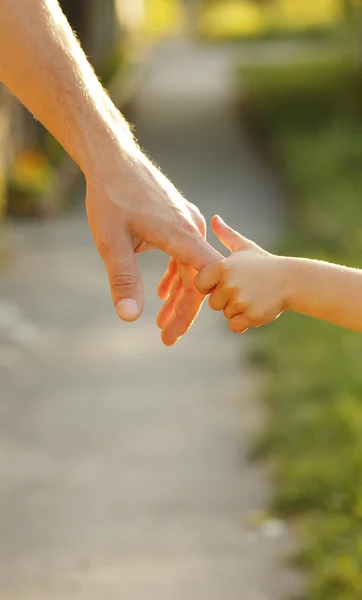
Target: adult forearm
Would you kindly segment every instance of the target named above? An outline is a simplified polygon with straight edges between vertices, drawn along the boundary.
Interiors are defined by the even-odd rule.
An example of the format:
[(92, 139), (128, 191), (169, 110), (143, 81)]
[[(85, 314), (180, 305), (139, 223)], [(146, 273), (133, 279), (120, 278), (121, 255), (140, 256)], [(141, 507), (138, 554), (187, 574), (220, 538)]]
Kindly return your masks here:
[(287, 263), (289, 290), (287, 296), (288, 309), (362, 332), (362, 271), (328, 263), (306, 259), (288, 258)]
[(126, 124), (103, 89), (85, 56), (56, 0), (0, 0), (0, 79), (56, 138), (84, 171), (91, 170), (97, 161), (97, 155), (104, 152), (104, 145), (124, 143), (125, 150), (131, 142), (132, 136)]
[(170, 346), (188, 329), (197, 314), (204, 297), (198, 293), (193, 284), (194, 271), (222, 257), (205, 240), (205, 221), (195, 206), (186, 201), (169, 181), (140, 151), (126, 123), (109, 98), (95, 75), (56, 0), (0, 0), (0, 79), (45, 126), (79, 165), (86, 177), (86, 207), (89, 225), (97, 248), (107, 269), (114, 306), (122, 319), (132, 321), (140, 316), (143, 306), (143, 288), (135, 257), (136, 252), (158, 248), (189, 267), (182, 268), (191, 276), (187, 282), (181, 276), (181, 267), (167, 275), (170, 293), (164, 313), (167, 317), (162, 324), (164, 342)]

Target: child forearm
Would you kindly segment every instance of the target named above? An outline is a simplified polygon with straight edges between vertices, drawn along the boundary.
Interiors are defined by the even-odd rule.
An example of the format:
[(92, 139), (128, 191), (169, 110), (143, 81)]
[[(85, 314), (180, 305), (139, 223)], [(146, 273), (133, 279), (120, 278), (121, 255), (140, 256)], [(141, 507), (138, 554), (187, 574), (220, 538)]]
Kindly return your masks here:
[(235, 231), (216, 215), (212, 221), (213, 230), (221, 242), (232, 252), (231, 256), (217, 263), (206, 266), (195, 279), (195, 284), (200, 293), (210, 294), (209, 305), (215, 310), (223, 310), (225, 316), (229, 321), (229, 326), (232, 331), (241, 333), (252, 327), (258, 327), (274, 320), (285, 310), (289, 310), (333, 323), (362, 333), (362, 271), (321, 261), (272, 255)]
[(316, 260), (293, 258), (285, 258), (287, 288), (286, 299), (287, 309), (307, 315), (358, 331), (362, 333), (362, 271)]

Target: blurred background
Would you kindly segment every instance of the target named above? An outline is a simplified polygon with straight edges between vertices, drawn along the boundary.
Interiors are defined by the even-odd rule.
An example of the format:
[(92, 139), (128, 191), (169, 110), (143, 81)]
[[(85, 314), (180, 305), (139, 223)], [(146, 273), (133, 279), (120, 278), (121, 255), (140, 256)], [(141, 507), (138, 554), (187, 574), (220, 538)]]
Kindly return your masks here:
[[(287, 596), (315, 600), (359, 600), (362, 596), (362, 343), (360, 335), (297, 315), (287, 315), (264, 329), (240, 337), (229, 334), (224, 322), (205, 308), (189, 334), (172, 351), (162, 347), (154, 321), (158, 307), (156, 287), (166, 258), (153, 252), (139, 258), (146, 291), (145, 313), (137, 324), (121, 324), (113, 313), (105, 273), (93, 246), (83, 210), (84, 184), (81, 173), (60, 146), (2, 86), (0, 101), (0, 600), (108, 598), (198, 600), (277, 600)], [(61, 4), (86, 53), (117, 106), (133, 125), (140, 145), (208, 219), (218, 212), (233, 226), (271, 251), (362, 266), (362, 2), (355, 0), (62, 0)]]

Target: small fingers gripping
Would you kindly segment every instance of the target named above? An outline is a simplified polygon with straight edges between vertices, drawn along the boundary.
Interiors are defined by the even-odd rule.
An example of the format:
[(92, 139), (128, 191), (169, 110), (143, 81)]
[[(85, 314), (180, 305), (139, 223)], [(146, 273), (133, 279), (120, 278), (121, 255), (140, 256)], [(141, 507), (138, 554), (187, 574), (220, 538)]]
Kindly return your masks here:
[(209, 304), (210, 308), (216, 311), (223, 311), (227, 305), (230, 299), (230, 290), (220, 282), (214, 289), (210, 295), (209, 300)]
[(246, 315), (242, 314), (238, 314), (229, 320), (229, 329), (234, 332), (239, 333), (243, 333), (248, 330), (251, 326), (251, 325), (250, 321)]
[(220, 280), (222, 260), (208, 265), (203, 268), (197, 275), (195, 279), (195, 285), (198, 291), (202, 294), (207, 295), (211, 293), (213, 289), (217, 286)]

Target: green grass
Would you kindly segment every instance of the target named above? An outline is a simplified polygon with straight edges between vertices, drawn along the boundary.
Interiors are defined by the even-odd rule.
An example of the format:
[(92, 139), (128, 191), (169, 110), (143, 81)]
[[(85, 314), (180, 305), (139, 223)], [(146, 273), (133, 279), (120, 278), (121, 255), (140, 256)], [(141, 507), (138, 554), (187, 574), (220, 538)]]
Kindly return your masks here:
[[(257, 335), (253, 357), (270, 371), (265, 399), (269, 415), (268, 424), (255, 449), (255, 453), (270, 460), (276, 481), (275, 510), (298, 524), (301, 546), (297, 561), (308, 573), (308, 600), (360, 600), (362, 596), (362, 335), (299, 315), (286, 314), (274, 324), (262, 329)], [(278, 251), (287, 255), (307, 256), (362, 267), (362, 76), (351, 59), (331, 57), (327, 60), (286, 66), (242, 68), (243, 86), (249, 90), (250, 117), (269, 139), (280, 164), (296, 194), (289, 230)]]

